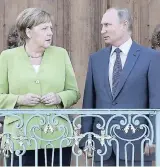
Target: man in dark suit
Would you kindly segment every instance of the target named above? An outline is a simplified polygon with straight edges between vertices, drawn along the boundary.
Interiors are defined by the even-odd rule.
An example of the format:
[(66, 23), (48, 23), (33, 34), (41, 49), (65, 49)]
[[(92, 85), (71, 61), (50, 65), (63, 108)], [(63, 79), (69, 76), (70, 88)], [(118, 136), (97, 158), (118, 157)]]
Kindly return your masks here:
[[(83, 108), (88, 109), (151, 109), (160, 108), (160, 57), (159, 53), (149, 48), (144, 47), (131, 40), (132, 26), (132, 19), (128, 9), (109, 8), (103, 16), (101, 22), (102, 28), (101, 32), (104, 38), (106, 44), (111, 45), (100, 50), (90, 56), (84, 94), (83, 104)], [(134, 156), (134, 165), (140, 165), (141, 155), (141, 140), (137, 140), (134, 144), (135, 151), (132, 155), (132, 147), (128, 146), (127, 149), (127, 157), (128, 165), (132, 165), (132, 159)], [(88, 132), (92, 132), (100, 134), (100, 132), (96, 126), (96, 124), (101, 122), (98, 118), (85, 117), (82, 120), (82, 133)], [(116, 147), (113, 142), (112, 146), (107, 145), (107, 151), (103, 158), (104, 165), (112, 166), (116, 166)], [(119, 158), (119, 163), (121, 166), (125, 165), (125, 142), (121, 140), (118, 140), (120, 145)], [(149, 150), (150, 148), (146, 142), (145, 147), (145, 160), (144, 165), (151, 166), (151, 158), (149, 155)], [(118, 134), (123, 137), (127, 136), (129, 140), (132, 137), (132, 133), (125, 134), (122, 130), (117, 130)], [(95, 165), (100, 166), (100, 159), (95, 150)], [(138, 129), (135, 134), (137, 138), (144, 133), (144, 129)], [(95, 146), (96, 150), (102, 147), (99, 142), (95, 139)], [(107, 121), (111, 117), (106, 115), (102, 117)], [(120, 123), (119, 118), (115, 119), (113, 124)], [(146, 119), (140, 118), (141, 123), (146, 124)], [(84, 147), (84, 142), (81, 142), (80, 147)]]

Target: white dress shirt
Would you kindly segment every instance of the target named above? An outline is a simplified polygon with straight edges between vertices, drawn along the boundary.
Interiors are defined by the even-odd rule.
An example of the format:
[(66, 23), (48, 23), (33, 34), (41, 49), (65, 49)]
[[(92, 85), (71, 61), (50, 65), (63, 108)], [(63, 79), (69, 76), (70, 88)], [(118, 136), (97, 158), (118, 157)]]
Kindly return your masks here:
[[(119, 47), (118, 47), (121, 51), (120, 55), (122, 66), (122, 70), (123, 68), (127, 58), (127, 56), (132, 44), (132, 40), (131, 38), (128, 40), (123, 44)], [(116, 53), (114, 52), (117, 47), (113, 46), (112, 47), (111, 54), (110, 54), (109, 69), (109, 80), (111, 91), (112, 93), (112, 81), (113, 69), (116, 58)]]

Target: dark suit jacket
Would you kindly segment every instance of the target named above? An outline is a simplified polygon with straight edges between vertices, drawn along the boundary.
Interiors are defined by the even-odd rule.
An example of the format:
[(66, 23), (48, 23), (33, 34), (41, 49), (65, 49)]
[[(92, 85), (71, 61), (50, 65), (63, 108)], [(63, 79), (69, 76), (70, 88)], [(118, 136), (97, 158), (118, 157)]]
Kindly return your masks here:
[[(109, 62), (111, 47), (104, 48), (90, 56), (88, 70), (85, 87), (83, 104), (83, 108), (88, 109), (151, 109), (160, 108), (160, 53), (156, 51), (149, 48), (144, 47), (133, 42), (129, 52), (122, 72), (120, 77), (120, 81), (115, 95), (113, 98), (112, 96), (110, 88), (108, 72), (109, 70)], [(96, 126), (97, 123), (100, 123), (100, 119), (96, 118), (87, 117), (82, 119), (82, 133), (91, 132), (100, 133)], [(135, 147), (135, 160), (140, 160), (140, 141), (137, 141), (134, 143)], [(107, 160), (111, 155), (113, 149), (116, 153), (116, 144), (112, 144), (113, 148), (108, 146), (107, 154), (104, 156), (104, 160)], [(120, 146), (120, 159), (125, 159), (124, 148), (125, 141), (119, 140)], [(132, 156), (131, 149), (131, 145), (128, 148), (128, 158), (130, 161)], [(95, 140), (96, 149), (102, 148), (99, 142)], [(137, 137), (141, 135), (145, 131), (141, 130), (136, 132)], [(100, 157), (95, 153), (95, 161), (99, 161)], [(102, 117), (107, 121), (111, 116), (107, 115)], [(140, 122), (146, 124), (146, 119), (140, 118)], [(119, 119), (114, 120), (112, 124), (119, 123)], [(121, 130), (116, 132), (125, 137)], [(84, 142), (81, 142), (81, 147), (84, 146)], [(131, 138), (131, 133), (126, 137)], [(147, 161), (151, 158), (147, 157)]]

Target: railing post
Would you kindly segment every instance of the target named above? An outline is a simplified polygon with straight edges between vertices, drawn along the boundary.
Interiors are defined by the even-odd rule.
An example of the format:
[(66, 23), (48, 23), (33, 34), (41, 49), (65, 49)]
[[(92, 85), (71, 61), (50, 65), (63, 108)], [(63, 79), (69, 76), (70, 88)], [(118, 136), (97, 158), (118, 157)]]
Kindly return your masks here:
[(160, 111), (157, 111), (156, 114), (156, 166), (160, 166)]

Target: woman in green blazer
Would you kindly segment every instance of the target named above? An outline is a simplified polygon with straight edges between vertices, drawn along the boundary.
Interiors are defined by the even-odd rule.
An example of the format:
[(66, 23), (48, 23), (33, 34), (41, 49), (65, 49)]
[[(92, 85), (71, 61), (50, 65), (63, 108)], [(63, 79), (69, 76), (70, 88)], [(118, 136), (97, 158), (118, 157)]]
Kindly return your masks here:
[[(24, 45), (16, 48), (3, 51), (0, 56), (0, 109), (12, 109), (16, 108), (21, 109), (52, 109), (69, 108), (79, 100), (80, 96), (74, 72), (67, 52), (65, 49), (51, 45), (53, 33), (52, 32), (52, 25), (50, 15), (46, 12), (40, 9), (34, 8), (29, 8), (21, 12), (17, 19), (17, 28), (24, 43)], [(54, 115), (48, 117), (43, 115), (43, 119), (48, 120), (53, 117), (52, 124), (40, 124), (42, 117), (34, 117), (28, 122), (31, 116), (26, 114), (18, 116), (20, 117), (8, 116), (6, 117), (4, 123), (4, 128), (3, 147), (5, 147), (6, 141), (5, 134), (10, 133), (12, 140), (14, 143), (14, 150), (23, 150), (24, 145), (27, 151), (23, 157), (23, 166), (34, 166), (35, 156), (35, 149), (38, 148), (38, 166), (44, 166), (45, 162), (44, 151), (47, 147), (47, 157), (48, 165), (51, 165), (52, 159), (52, 146), (54, 149), (54, 165), (59, 165), (59, 148), (63, 146), (62, 153), (64, 154), (62, 164), (64, 166), (69, 166), (71, 157), (71, 142), (69, 147), (67, 142), (60, 143), (60, 139), (64, 132), (61, 128), (66, 128), (69, 130), (65, 137), (72, 135), (72, 129), (67, 119), (67, 115), (63, 117), (54, 117)], [(37, 137), (36, 144), (32, 140), (29, 145), (25, 139), (22, 144), (17, 136), (29, 139), (33, 136), (33, 128), (36, 124), (39, 127), (34, 129), (34, 137)], [(21, 117), (24, 121), (24, 126), (18, 129), (17, 126), (17, 121), (18, 123)], [(18, 157), (14, 156), (13, 166), (18, 166)], [(43, 140), (55, 140), (55, 141), (48, 143)], [(26, 125), (26, 134), (23, 129)], [(54, 121), (57, 123), (54, 128)]]

